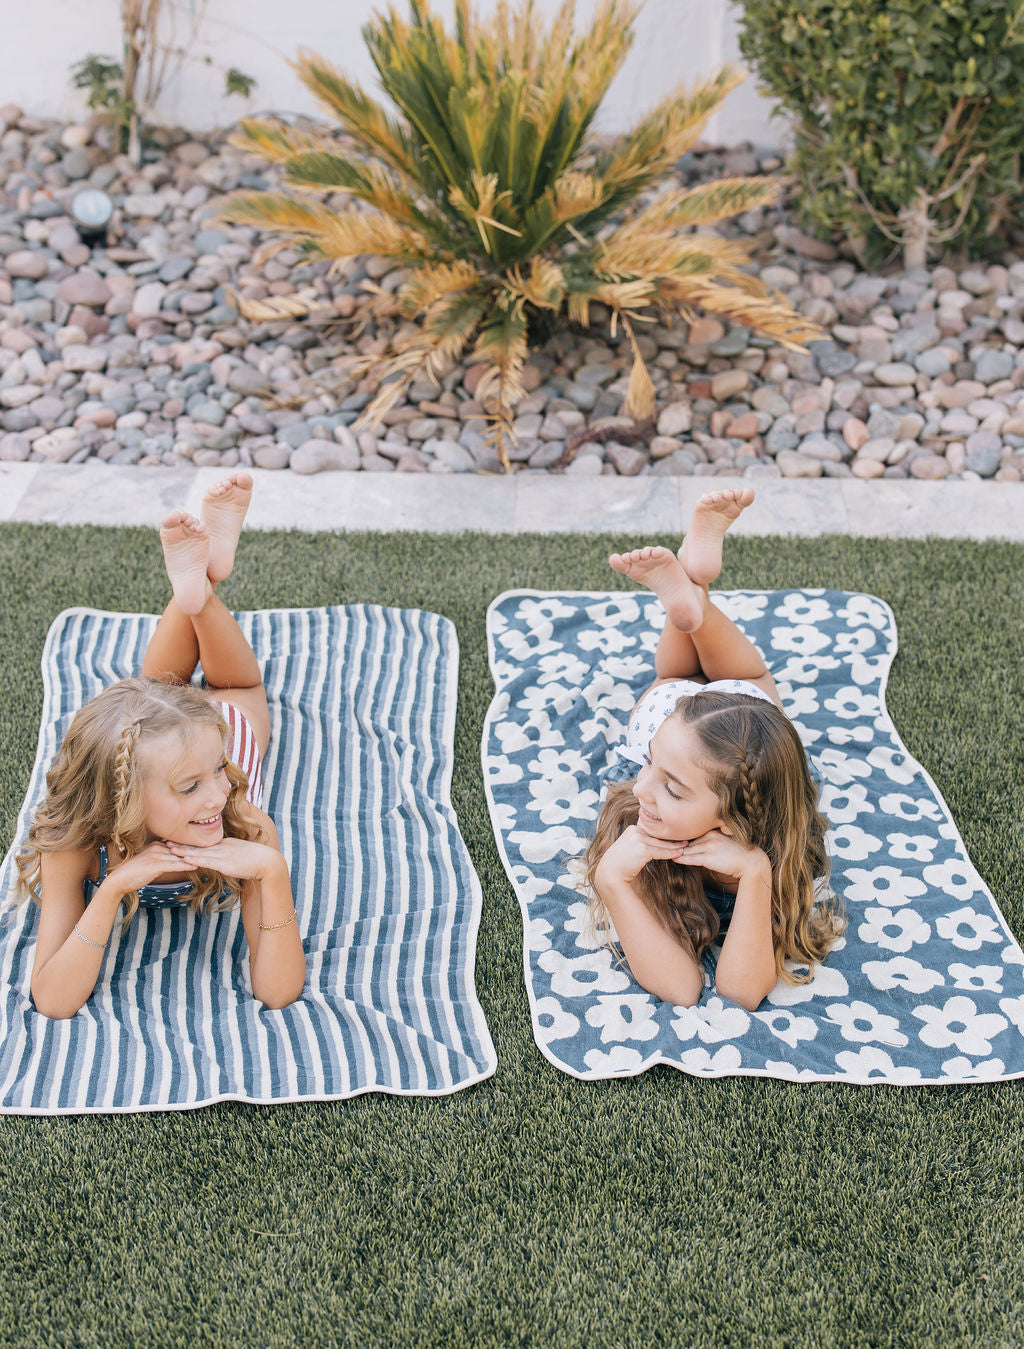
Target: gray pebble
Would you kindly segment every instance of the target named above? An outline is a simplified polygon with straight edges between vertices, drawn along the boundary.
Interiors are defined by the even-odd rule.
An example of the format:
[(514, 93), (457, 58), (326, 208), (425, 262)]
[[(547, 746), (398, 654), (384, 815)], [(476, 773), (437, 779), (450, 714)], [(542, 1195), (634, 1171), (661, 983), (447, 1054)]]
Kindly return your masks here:
[(312, 428), (308, 423), (300, 420), (284, 426), (278, 429), (276, 438), (291, 447), (296, 449), (313, 438), (311, 434)]
[(828, 438), (821, 436), (808, 436), (800, 442), (797, 453), (820, 461), (839, 462), (849, 457), (849, 450), (847, 446), (845, 454), (838, 444)]
[[(932, 323), (903, 328), (892, 335), (891, 342), (894, 357), (898, 359), (910, 359), (939, 344), (943, 338), (940, 329)], [(914, 361), (916, 368), (921, 369)]]
[(655, 463), (652, 469), (652, 476), (693, 476), (697, 461), (692, 452), (684, 448), (674, 450), (667, 456)]
[(883, 408), (876, 406), (871, 410), (866, 423), (871, 438), (889, 437), (895, 440), (899, 435), (901, 424), (899, 416)]
[(822, 460), (788, 450), (782, 450), (776, 456), (776, 464), (783, 477), (790, 478), (807, 478), (820, 477), (822, 473)]
[(22, 435), (15, 433), (8, 433), (0, 437), (0, 460), (9, 462), (24, 461), (28, 459), (31, 449), (30, 442)]
[(712, 355), (720, 357), (731, 357), (740, 355), (747, 349), (750, 339), (750, 332), (746, 327), (736, 326), (729, 330), (726, 334), (711, 345), (710, 350)]
[(982, 383), (987, 385), (1009, 377), (1015, 368), (1015, 358), (1011, 353), (993, 348), (987, 348), (979, 354), (974, 364), (974, 377)]
[(288, 467), (292, 449), (288, 445), (279, 443), (262, 444), (251, 449), (253, 464), (261, 468), (279, 470)]
[(84, 147), (75, 147), (62, 158), (61, 167), (66, 177), (70, 180), (75, 181), (87, 178), (91, 173), (92, 165), (89, 153)]
[(195, 259), (191, 257), (174, 257), (162, 263), (157, 274), (159, 282), (170, 284), (183, 278), (191, 272), (195, 264)]
[(602, 472), (602, 459), (599, 455), (578, 453), (565, 468), (565, 476), (582, 477), (588, 476), (593, 477), (600, 476)]
[(532, 469), (549, 469), (559, 462), (564, 452), (564, 444), (554, 441), (536, 442), (535, 447), (529, 456), (527, 461)]
[(930, 378), (935, 378), (949, 371), (951, 367), (950, 359), (946, 353), (939, 349), (930, 349), (922, 352), (914, 358), (914, 367), (920, 373)]
[(621, 476), (631, 477), (637, 476), (648, 463), (647, 455), (637, 448), (612, 441), (606, 445), (606, 458)]
[(453, 472), (459, 473), (472, 472), (475, 466), (474, 458), (471, 452), (454, 440), (439, 438), (432, 438), (423, 443), (422, 449), (424, 454), (432, 456), (435, 460)]
[(674, 402), (666, 405), (658, 415), (657, 426), (658, 435), (671, 438), (678, 437), (688, 432), (692, 428), (693, 415), (691, 407), (687, 403), (679, 402)]
[(191, 398), (187, 405), (188, 413), (194, 420), (208, 423), (220, 427), (226, 419), (227, 414), (221, 403), (200, 396), (195, 402)]
[(765, 449), (774, 456), (794, 451), (800, 442), (800, 436), (791, 428), (777, 421), (765, 437)]
[(289, 461), (289, 466), (293, 471), (303, 474), (310, 474), (328, 470), (356, 470), (359, 466), (359, 452), (332, 440), (310, 439), (294, 450)]
[(995, 432), (980, 430), (967, 437), (965, 466), (983, 478), (993, 477), (1000, 466), (1003, 453), (1002, 438)]
[(227, 236), (219, 230), (212, 228), (204, 228), (197, 232), (192, 242), (197, 254), (212, 254), (217, 252), (221, 247), (229, 242)]
[(818, 369), (822, 375), (834, 378), (850, 372), (857, 364), (857, 359), (854, 354), (832, 342), (821, 341), (809, 343), (809, 349), (813, 355)]

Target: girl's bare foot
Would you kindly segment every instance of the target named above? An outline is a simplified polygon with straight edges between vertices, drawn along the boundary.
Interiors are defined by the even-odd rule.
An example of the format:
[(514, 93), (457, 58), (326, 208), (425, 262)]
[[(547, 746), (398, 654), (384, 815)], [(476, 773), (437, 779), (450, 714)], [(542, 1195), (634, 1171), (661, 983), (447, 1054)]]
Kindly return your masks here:
[(207, 573), (209, 550), (209, 539), (204, 525), (184, 511), (175, 511), (166, 517), (161, 526), (160, 535), (167, 573), (177, 605), (184, 615), (196, 615), (202, 610), (211, 591)]
[(703, 616), (703, 597), (670, 549), (658, 545), (634, 550), (624, 555), (612, 554), (608, 560), (613, 569), (648, 587), (658, 596), (672, 625), (682, 632), (693, 631), (700, 627)]
[(679, 551), (678, 559), (687, 576), (695, 585), (706, 587), (720, 574), (722, 563), (722, 541), (727, 530), (754, 498), (753, 489), (746, 488), (718, 491), (701, 496), (695, 507), (690, 529)]
[(206, 574), (214, 585), (231, 574), (237, 544), (251, 497), (253, 482), (251, 475), (239, 470), (211, 487), (204, 498), (202, 506), (202, 522), (209, 537), (209, 557)]

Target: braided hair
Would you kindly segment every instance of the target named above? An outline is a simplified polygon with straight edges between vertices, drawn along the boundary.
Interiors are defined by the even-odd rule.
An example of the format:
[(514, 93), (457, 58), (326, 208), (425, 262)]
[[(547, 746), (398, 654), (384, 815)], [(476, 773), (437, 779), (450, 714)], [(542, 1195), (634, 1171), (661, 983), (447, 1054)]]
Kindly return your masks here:
[(127, 851), (121, 824), (126, 818), (134, 779), (135, 761), (135, 749), (141, 733), (143, 722), (140, 718), (124, 724), (114, 757), (113, 772), (115, 795), (112, 841), (122, 855)]
[[(46, 776), (47, 795), (33, 814), (25, 845), (16, 857), (19, 899), (39, 899), (41, 855), (66, 850), (97, 852), (101, 845), (112, 845), (125, 861), (153, 841), (146, 827), (143, 791), (145, 775), (137, 749), (150, 740), (175, 732), (186, 742), (202, 726), (215, 728), (226, 745), (228, 727), (212, 698), (198, 687), (137, 677), (113, 684), (78, 711)], [(189, 904), (198, 911), (226, 908), (239, 899), (240, 882), (205, 868), (187, 874), (194, 887)], [(244, 804), (248, 783), (245, 773), (230, 761), (226, 770), (231, 790), (222, 816), (227, 837), (259, 838), (259, 828), (245, 817)], [(137, 892), (125, 896), (125, 924), (138, 908)]]

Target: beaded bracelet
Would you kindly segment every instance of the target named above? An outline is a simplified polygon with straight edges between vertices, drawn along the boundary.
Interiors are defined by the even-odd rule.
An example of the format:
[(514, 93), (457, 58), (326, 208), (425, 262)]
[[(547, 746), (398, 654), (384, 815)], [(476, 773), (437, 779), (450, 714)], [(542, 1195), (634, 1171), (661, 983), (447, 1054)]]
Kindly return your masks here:
[(261, 922), (259, 924), (260, 931), (274, 931), (285, 927), (297, 919), (297, 911), (293, 908), (291, 915), (287, 918), (274, 924), (267, 925)]
[(74, 934), (85, 944), (93, 949), (106, 950), (106, 943), (97, 943), (88, 938), (80, 931), (77, 922), (73, 929)]

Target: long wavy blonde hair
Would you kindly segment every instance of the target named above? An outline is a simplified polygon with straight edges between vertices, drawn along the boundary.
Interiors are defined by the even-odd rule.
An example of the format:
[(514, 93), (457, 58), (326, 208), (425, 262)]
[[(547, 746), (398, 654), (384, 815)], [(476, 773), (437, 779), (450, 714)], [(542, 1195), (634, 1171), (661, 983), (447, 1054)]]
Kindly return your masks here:
[[(125, 862), (152, 842), (144, 817), (143, 788), (145, 773), (137, 755), (140, 745), (171, 732), (179, 733), (184, 749), (199, 729), (212, 726), (227, 743), (228, 725), (210, 697), (197, 687), (138, 677), (120, 681), (104, 690), (77, 713), (46, 777), (47, 796), (34, 812), (24, 848), (17, 855), (19, 899), (40, 900), (40, 863), (42, 855), (65, 850), (98, 850), (102, 843), (113, 847)], [(239, 901), (240, 881), (202, 867), (184, 876), (194, 885), (189, 904), (197, 912), (220, 911)], [(230, 838), (261, 839), (259, 826), (245, 817), (244, 808), (248, 780), (243, 770), (229, 760), (226, 771), (231, 790), (223, 812), (224, 834)], [(138, 909), (138, 892), (125, 895), (125, 926)]]
[[(721, 820), (740, 843), (762, 849), (772, 868), (771, 920), (777, 975), (788, 984), (806, 983), (846, 926), (840, 902), (825, 888), (829, 867), (825, 841), (827, 822), (820, 812), (804, 749), (791, 722), (773, 702), (741, 694), (710, 691), (683, 697), (671, 714), (693, 728), (703, 751), (708, 786), (718, 797)], [(719, 919), (704, 893), (700, 870), (658, 858), (645, 866), (634, 882), (643, 901), (697, 961), (718, 934)], [(596, 829), (583, 858), (591, 924), (607, 937), (610, 919), (594, 885), (597, 866), (606, 851), (627, 827), (637, 823), (639, 808), (632, 781), (610, 786)], [(786, 969), (786, 960), (809, 966), (805, 974)]]

